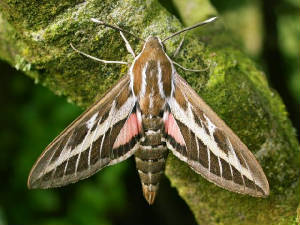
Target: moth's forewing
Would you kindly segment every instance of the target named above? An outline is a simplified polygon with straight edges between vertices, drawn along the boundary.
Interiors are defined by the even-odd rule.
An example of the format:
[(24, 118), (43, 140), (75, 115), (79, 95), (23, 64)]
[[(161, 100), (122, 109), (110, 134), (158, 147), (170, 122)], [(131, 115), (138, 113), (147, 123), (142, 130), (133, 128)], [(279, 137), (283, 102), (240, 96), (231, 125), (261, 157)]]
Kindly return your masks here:
[[(137, 119), (135, 107), (136, 103), (129, 86), (129, 76), (125, 75), (110, 91), (106, 93), (102, 99), (94, 104), (60, 134), (45, 150), (34, 165), (30, 173), (28, 180), (28, 188), (46, 188), (62, 186), (72, 183), (90, 176), (105, 166), (119, 162), (131, 156), (137, 149), (137, 137), (140, 133), (141, 127), (140, 123)], [(132, 130), (128, 136), (128, 129)]]
[(187, 163), (195, 171), (210, 181), (228, 190), (258, 197), (267, 196), (269, 193), (269, 186), (265, 175), (261, 167), (253, 155), (249, 150), (225, 123), (212, 110), (187, 83), (183, 78), (176, 74), (175, 77), (175, 89), (174, 98), (169, 99), (169, 104), (170, 110), (167, 122), (167, 146), (178, 158)]

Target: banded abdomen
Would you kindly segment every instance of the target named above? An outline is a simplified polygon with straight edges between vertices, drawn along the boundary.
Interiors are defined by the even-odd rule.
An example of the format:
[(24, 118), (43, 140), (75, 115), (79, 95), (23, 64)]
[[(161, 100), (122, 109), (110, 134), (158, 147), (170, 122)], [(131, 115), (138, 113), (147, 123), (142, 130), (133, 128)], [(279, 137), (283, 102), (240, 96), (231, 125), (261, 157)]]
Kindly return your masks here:
[(165, 163), (168, 153), (164, 139), (163, 130), (164, 126), (162, 117), (156, 116), (146, 116), (142, 115), (142, 123), (144, 131), (144, 135), (140, 142), (140, 147), (135, 154), (136, 166), (141, 180), (144, 197), (145, 197), (149, 204), (153, 203), (155, 199), (156, 193), (158, 189), (160, 179), (164, 172), (165, 167)]
[(142, 116), (142, 137), (139, 142), (139, 148), (135, 154), (136, 166), (141, 180), (144, 196), (150, 205), (153, 203), (158, 189), (160, 179), (163, 174), (165, 167), (165, 163), (168, 152), (164, 138), (164, 128), (163, 113), (166, 107), (166, 99), (170, 97), (172, 92), (172, 84), (173, 80), (172, 75), (174, 72), (170, 61), (163, 50), (162, 45), (157, 37), (151, 37), (143, 49), (142, 53), (136, 58), (131, 70), (131, 83), (133, 95), (137, 97), (138, 107)]

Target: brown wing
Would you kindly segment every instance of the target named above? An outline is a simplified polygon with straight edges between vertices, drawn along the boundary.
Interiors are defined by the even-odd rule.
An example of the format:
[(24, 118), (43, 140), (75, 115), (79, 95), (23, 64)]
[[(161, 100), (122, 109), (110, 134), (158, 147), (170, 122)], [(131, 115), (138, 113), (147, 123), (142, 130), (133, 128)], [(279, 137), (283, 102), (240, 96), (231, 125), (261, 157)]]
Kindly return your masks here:
[(269, 195), (269, 186), (265, 175), (261, 167), (253, 155), (249, 150), (233, 132), (217, 115), (198, 95), (187, 83), (184, 79), (177, 74), (175, 77), (175, 88), (174, 97), (169, 100), (169, 105), (170, 109), (166, 117), (167, 147), (170, 148), (174, 155), (187, 163), (196, 172), (215, 184), (228, 190), (258, 197)]
[[(66, 185), (72, 183), (90, 176), (105, 166), (113, 164), (126, 159), (132, 155), (137, 148), (137, 143), (140, 130), (139, 112), (135, 107), (136, 101), (132, 94), (129, 84), (129, 76), (127, 75), (120, 80), (111, 90), (106, 93), (102, 99), (94, 104), (88, 109), (71, 124), (47, 147), (34, 165), (30, 173), (28, 180), (28, 188), (46, 188)], [(126, 131), (129, 129), (131, 132), (129, 136)]]

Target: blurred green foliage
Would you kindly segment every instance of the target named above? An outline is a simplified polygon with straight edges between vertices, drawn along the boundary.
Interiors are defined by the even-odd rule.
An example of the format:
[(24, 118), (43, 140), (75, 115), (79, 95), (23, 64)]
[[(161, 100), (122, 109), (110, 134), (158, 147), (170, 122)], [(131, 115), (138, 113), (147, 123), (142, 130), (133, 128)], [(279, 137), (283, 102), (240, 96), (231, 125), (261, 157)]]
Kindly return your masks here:
[[(65, 99), (56, 96), (43, 87), (34, 85), (32, 81), (1, 61), (0, 66), (0, 114), (1, 121), (0, 140), (1, 145), (0, 160), (0, 174), (1, 178), (0, 195), (0, 225), (13, 224), (31, 224), (58, 225), (79, 224), (83, 225), (110, 224), (149, 224), (153, 223), (174, 224), (194, 224), (193, 216), (179, 198), (173, 200), (177, 192), (170, 188), (166, 180), (163, 181), (157, 205), (143, 213), (143, 209), (147, 206), (141, 194), (138, 178), (131, 160), (106, 169), (77, 185), (70, 185), (66, 187), (57, 189), (29, 191), (26, 186), (27, 177), (30, 169), (44, 147), (67, 125), (83, 110), (75, 106), (67, 103)], [(299, 90), (300, 78), (299, 74), (300, 66), (299, 43), (300, 37), (299, 14), (299, 2), (295, 0), (260, 1), (232, 0), (228, 1), (214, 0), (212, 2), (223, 17), (225, 22), (239, 40), (240, 48), (264, 66), (272, 85), (281, 95), (287, 107), (295, 127), (299, 129), (299, 109), (300, 99)], [(169, 11), (176, 14), (176, 10), (171, 1), (162, 1), (164, 6), (169, 8)], [(275, 18), (274, 23), (269, 31), (270, 18)], [(167, 191), (163, 188), (167, 185)], [(274, 58), (274, 54), (278, 56)]]

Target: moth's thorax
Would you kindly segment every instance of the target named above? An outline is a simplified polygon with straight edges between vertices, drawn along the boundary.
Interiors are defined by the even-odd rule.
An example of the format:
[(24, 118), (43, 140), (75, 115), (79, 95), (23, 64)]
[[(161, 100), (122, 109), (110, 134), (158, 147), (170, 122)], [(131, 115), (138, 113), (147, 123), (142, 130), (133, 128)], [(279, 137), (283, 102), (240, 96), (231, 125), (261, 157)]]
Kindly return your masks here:
[(164, 109), (166, 98), (170, 96), (172, 92), (172, 80), (173, 70), (171, 61), (167, 56), (160, 41), (157, 37), (149, 37), (144, 45), (142, 52), (137, 56), (131, 68), (131, 79), (133, 91), (138, 100), (142, 113), (146, 115), (158, 115)]

